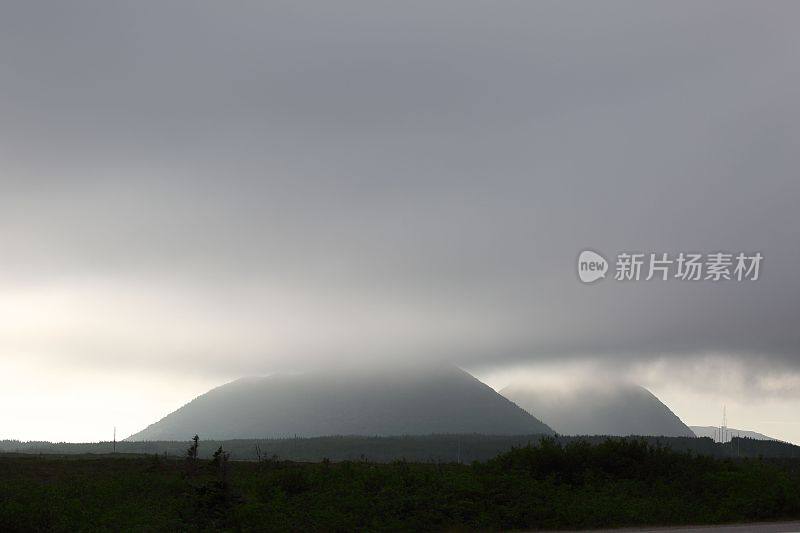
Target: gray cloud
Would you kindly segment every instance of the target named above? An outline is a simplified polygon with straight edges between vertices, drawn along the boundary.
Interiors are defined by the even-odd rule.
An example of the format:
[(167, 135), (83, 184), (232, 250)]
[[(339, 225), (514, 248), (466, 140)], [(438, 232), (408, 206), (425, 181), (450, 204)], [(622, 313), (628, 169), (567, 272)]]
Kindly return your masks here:
[[(486, 367), (554, 358), (591, 356), (612, 365), (632, 360), (691, 357), (711, 351), (765, 362), (760, 368), (798, 372), (798, 279), (799, 119), (796, 3), (681, 2), (658, 6), (631, 2), (593, 4), (341, 2), (336, 4), (175, 2), (151, 4), (6, 2), (0, 17), (0, 240), (3, 252), (0, 283), (6, 302), (37, 302), (0, 336), (6, 354), (31, 354), (65, 363), (175, 371), (190, 361), (201, 373), (255, 373), (343, 357), (439, 357)], [(577, 283), (574, 260), (586, 246), (611, 255), (619, 251), (760, 251), (766, 256), (761, 280), (754, 283)]]

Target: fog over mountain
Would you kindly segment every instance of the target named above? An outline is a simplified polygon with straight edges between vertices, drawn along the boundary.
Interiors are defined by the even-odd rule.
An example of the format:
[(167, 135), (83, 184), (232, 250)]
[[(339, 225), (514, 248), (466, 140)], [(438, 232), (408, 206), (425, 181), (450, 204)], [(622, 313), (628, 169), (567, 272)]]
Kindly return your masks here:
[(215, 439), (274, 437), (308, 437), (334, 435), (419, 435), (453, 433), (475, 433), (500, 435), (553, 434), (550, 428), (464, 371), (448, 365), (417, 365), (413, 367), (393, 367), (389, 369), (357, 369), (320, 371), (302, 374), (243, 378), (211, 390), (126, 440), (184, 440), (195, 434)]
[(529, 411), (536, 413), (558, 433), (568, 435), (608, 435), (695, 436), (691, 429), (687, 426), (665, 405), (648, 390), (640, 386), (625, 384), (584, 384), (568, 390), (549, 389), (525, 386), (509, 386), (500, 391), (503, 395)]

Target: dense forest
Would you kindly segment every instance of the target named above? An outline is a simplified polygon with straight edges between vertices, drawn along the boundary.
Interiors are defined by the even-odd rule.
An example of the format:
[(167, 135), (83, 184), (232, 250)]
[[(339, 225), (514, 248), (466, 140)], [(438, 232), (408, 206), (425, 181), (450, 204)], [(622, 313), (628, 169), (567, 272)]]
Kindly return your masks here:
[[(275, 439), (247, 439), (220, 441), (200, 439), (199, 457), (208, 458), (220, 446), (229, 451), (233, 460), (255, 460), (266, 457), (286, 460), (315, 462), (326, 458), (333, 461), (366, 460), (373, 462), (387, 462), (398, 460), (421, 462), (470, 462), (474, 460), (484, 461), (512, 448), (538, 443), (542, 435), (505, 436), (469, 434), (465, 435), (439, 435), (382, 437), (345, 436)], [(784, 442), (737, 438), (725, 444), (717, 443), (708, 438), (670, 437), (644, 437), (650, 444), (665, 446), (677, 451), (685, 451), (717, 457), (773, 457), (800, 458), (800, 447)], [(67, 443), (0, 441), (0, 452), (60, 454), (104, 454), (113, 452), (181, 456), (188, 445), (188, 434), (186, 441)], [(555, 441), (565, 444), (578, 440), (600, 443), (607, 439), (602, 436), (580, 437), (557, 436)]]
[(184, 450), (183, 457), (117, 455), (113, 456), (4, 454), (0, 456), (0, 531), (149, 530), (375, 531), (474, 530), (605, 527), (610, 526), (731, 522), (800, 518), (800, 461), (793, 459), (723, 459), (677, 451), (639, 439), (609, 439), (599, 443), (576, 439), (565, 444), (547, 437), (535, 445), (515, 448), (487, 461), (470, 464), (354, 461), (302, 463), (265, 458), (259, 461), (233, 462), (226, 451), (218, 447), (210, 460), (197, 458), (202, 441)]

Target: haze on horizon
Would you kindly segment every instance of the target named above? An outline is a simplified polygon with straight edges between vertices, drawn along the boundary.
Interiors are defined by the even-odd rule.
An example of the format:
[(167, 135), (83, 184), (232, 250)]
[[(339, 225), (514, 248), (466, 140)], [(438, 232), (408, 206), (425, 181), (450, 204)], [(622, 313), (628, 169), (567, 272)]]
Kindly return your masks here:
[[(640, 3), (482, 2), (267, 2), (35, 2), (6, 1), (0, 9), (0, 398), (3, 410), (0, 438), (88, 441), (130, 435), (212, 387), (239, 377), (359, 361), (453, 361), (498, 389), (518, 380), (557, 386), (624, 380), (647, 386), (688, 425), (716, 425), (726, 404), (729, 425), (800, 443), (800, 246), (800, 179), (800, 65), (797, 2), (703, 2)], [(575, 273), (576, 254), (588, 247), (610, 256), (620, 251), (759, 251), (765, 256), (760, 280), (752, 283), (658, 282), (580, 284)]]

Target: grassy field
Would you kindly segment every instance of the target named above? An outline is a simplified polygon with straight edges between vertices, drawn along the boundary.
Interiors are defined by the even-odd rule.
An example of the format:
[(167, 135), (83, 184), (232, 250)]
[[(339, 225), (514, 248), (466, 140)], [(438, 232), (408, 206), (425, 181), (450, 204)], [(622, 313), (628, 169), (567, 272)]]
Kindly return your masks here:
[(256, 462), (180, 459), (134, 455), (96, 456), (0, 455), (0, 531), (150, 530), (381, 531), (537, 529), (662, 524), (711, 523), (800, 518), (800, 461), (792, 459), (720, 459), (677, 452), (635, 440), (611, 440), (599, 444), (577, 441), (564, 445), (548, 439), (535, 447), (517, 448), (488, 461), (469, 465), (454, 463), (374, 463), (363, 461), (300, 463), (268, 459)]

